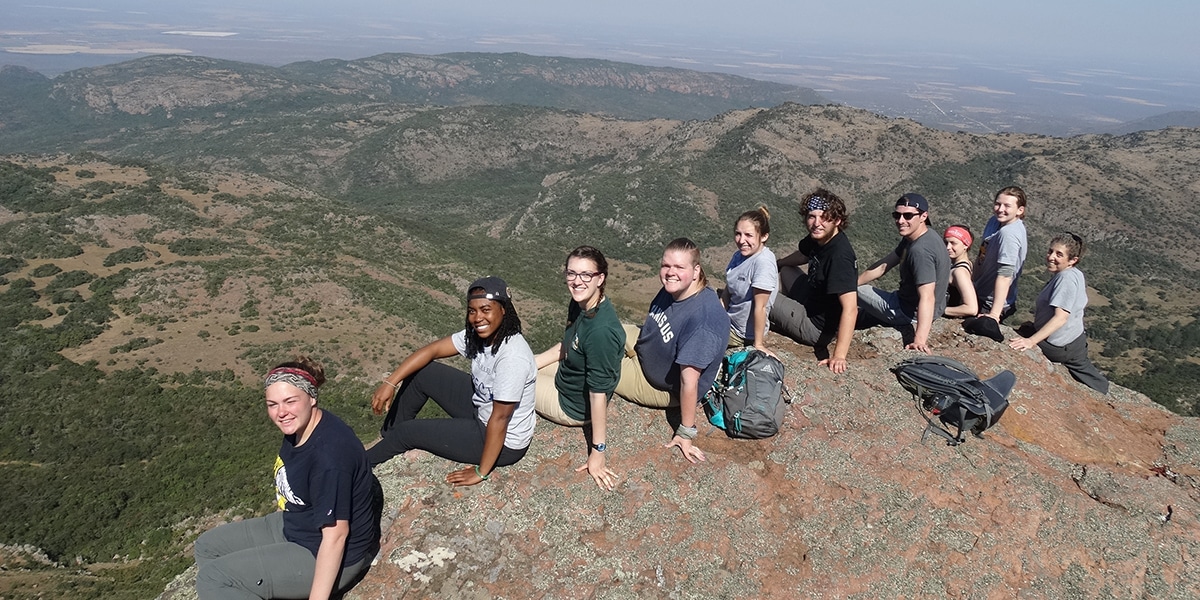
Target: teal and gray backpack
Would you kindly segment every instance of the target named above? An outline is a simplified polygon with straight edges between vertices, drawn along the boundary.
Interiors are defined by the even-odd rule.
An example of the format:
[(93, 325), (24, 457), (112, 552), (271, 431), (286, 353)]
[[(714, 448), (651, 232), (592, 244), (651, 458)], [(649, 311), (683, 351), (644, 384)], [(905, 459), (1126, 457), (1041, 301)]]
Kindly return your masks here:
[[(913, 394), (918, 410), (928, 423), (922, 440), (931, 432), (944, 437), (952, 447), (965, 441), (964, 432), (970, 431), (977, 437), (982, 437), (982, 432), (997, 423), (1008, 406), (1007, 398), (1015, 383), (1016, 375), (1006, 369), (985, 382), (981, 381), (973, 370), (957, 361), (942, 356), (917, 356), (902, 361), (891, 369), (902, 386)], [(947, 426), (955, 427), (957, 432), (952, 434)], [(938, 424), (928, 414), (938, 417)]]
[(703, 400), (704, 409), (711, 423), (725, 431), (731, 438), (758, 439), (770, 437), (778, 433), (782, 425), (785, 411), (785, 402), (790, 402), (784, 383), (784, 366), (778, 359), (756, 349), (749, 348), (729, 353), (723, 361), (721, 370)]

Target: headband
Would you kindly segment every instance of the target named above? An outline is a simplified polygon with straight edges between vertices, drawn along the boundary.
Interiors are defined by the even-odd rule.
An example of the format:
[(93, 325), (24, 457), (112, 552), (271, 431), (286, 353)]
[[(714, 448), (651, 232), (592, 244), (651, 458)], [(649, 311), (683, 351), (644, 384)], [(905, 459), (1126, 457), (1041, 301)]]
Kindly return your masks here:
[(962, 227), (956, 226), (951, 226), (945, 231), (944, 238), (951, 237), (957, 239), (962, 242), (965, 246), (970, 247), (972, 244), (972, 236), (967, 230)]
[(806, 213), (816, 210), (827, 211), (830, 206), (830, 202), (822, 197), (820, 196), (812, 196), (806, 201), (805, 206)]
[(309, 373), (301, 369), (286, 367), (280, 367), (271, 370), (266, 377), (264, 383), (264, 389), (277, 382), (285, 382), (291, 384), (315, 399), (318, 395), (317, 383), (314, 377)]

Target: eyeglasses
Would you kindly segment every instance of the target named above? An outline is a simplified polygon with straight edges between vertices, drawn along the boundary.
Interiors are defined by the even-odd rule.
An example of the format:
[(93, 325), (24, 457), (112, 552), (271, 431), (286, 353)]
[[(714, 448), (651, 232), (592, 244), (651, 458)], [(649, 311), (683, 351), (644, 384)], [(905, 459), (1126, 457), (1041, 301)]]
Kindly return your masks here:
[(923, 213), (919, 212), (901, 212), (897, 211), (892, 213), (893, 220), (898, 220), (902, 218), (906, 221), (909, 221)]
[(569, 281), (576, 279), (580, 280), (581, 282), (588, 283), (596, 276), (601, 273), (595, 272), (577, 272), (568, 270), (563, 272), (564, 278)]

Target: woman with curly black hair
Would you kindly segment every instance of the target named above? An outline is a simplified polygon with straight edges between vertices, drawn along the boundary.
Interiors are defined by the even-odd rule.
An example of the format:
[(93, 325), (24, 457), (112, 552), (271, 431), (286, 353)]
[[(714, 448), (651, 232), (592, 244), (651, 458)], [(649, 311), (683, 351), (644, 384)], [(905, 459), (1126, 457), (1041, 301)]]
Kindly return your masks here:
[[(536, 419), (534, 414), (536, 369), (534, 356), (521, 332), (521, 325), (504, 280), (485, 276), (468, 286), (465, 329), (427, 345), (406, 358), (379, 386), (371, 398), (374, 414), (387, 413), (379, 440), (366, 451), (372, 467), (408, 450), (421, 449), (456, 462), (475, 465), (448, 473), (446, 481), (454, 485), (472, 486), (488, 479), (494, 468), (514, 464), (523, 458), (531, 441)], [(433, 399), (450, 417), (439, 419), (416, 419), (427, 399)], [(471, 360), (471, 374), (434, 361), (459, 354)]]

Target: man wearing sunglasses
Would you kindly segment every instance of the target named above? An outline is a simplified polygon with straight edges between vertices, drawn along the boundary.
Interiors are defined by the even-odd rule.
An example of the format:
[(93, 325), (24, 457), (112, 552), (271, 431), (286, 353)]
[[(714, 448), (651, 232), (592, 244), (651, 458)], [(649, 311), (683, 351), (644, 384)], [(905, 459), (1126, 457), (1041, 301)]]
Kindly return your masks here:
[[(929, 209), (927, 200), (919, 194), (909, 193), (897, 199), (892, 217), (902, 239), (893, 251), (858, 276), (858, 302), (860, 309), (860, 324), (868, 326), (882, 324), (898, 328), (904, 336), (905, 348), (931, 353), (928, 342), (933, 320), (944, 313), (950, 270), (950, 260), (944, 244), (929, 222)], [(897, 292), (885, 291), (867, 284), (879, 278), (896, 266), (900, 266), (900, 286)]]

